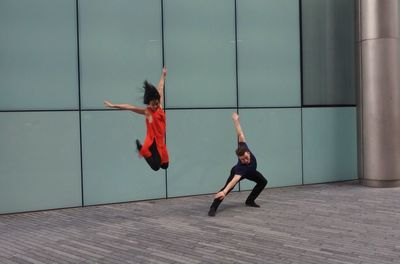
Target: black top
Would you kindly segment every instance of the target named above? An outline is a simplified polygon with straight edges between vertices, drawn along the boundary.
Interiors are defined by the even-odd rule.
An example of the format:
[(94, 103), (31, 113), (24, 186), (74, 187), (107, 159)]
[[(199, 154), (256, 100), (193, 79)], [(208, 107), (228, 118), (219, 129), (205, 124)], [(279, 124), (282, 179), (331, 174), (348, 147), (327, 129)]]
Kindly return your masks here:
[(245, 147), (250, 153), (250, 163), (248, 164), (242, 164), (238, 158), (238, 163), (235, 165), (234, 170), (235, 174), (244, 177), (248, 176), (247, 175), (255, 172), (257, 168), (257, 161), (255, 157), (249, 149), (246, 143), (244, 142), (239, 142), (239, 144), (237, 145)]

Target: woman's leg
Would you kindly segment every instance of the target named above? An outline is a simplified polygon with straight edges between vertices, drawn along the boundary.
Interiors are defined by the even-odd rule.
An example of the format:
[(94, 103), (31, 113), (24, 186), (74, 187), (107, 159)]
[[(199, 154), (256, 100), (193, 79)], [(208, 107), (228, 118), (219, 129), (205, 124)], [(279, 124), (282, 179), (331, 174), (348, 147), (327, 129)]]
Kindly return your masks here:
[(159, 152), (158, 152), (156, 143), (155, 138), (152, 143), (148, 149), (144, 149), (141, 145), (139, 141), (140, 140), (136, 140), (136, 144), (138, 149), (140, 153), (145, 159), (148, 164), (153, 170), (157, 171), (160, 169), (161, 165), (161, 158)]

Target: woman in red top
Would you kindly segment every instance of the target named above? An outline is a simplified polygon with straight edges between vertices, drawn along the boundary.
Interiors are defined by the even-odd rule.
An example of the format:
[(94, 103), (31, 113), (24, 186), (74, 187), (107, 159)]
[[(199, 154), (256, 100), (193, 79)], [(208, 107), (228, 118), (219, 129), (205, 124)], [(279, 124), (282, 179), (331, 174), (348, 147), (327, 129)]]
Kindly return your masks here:
[(140, 155), (144, 157), (152, 169), (156, 171), (160, 169), (160, 168), (167, 169), (169, 164), (169, 159), (165, 141), (166, 121), (165, 113), (162, 107), (164, 84), (167, 72), (166, 68), (164, 66), (162, 73), (157, 89), (151, 84), (146, 81), (144, 83), (144, 102), (147, 106), (146, 108), (125, 104), (113, 104), (108, 101), (103, 102), (107, 107), (133, 111), (133, 112), (144, 115), (146, 118), (146, 126), (147, 128), (146, 137), (142, 146), (138, 139), (136, 141), (136, 145)]

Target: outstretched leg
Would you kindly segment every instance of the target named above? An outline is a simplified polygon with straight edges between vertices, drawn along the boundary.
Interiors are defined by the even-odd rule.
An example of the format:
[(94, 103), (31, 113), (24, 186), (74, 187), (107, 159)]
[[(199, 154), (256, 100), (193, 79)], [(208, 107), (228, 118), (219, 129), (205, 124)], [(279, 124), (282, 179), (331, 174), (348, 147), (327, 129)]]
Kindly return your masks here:
[(263, 176), (260, 172), (256, 171), (252, 174), (247, 176), (246, 179), (256, 182), (256, 185), (251, 192), (246, 200), (245, 204), (248, 206), (255, 207), (260, 207), (259, 205), (255, 203), (255, 200), (265, 187), (266, 186), (268, 182)]
[[(208, 214), (210, 216), (215, 216), (217, 209), (221, 203), (222, 203), (223, 199), (214, 199), (214, 200), (211, 206), (210, 207)], [(224, 190), (225, 188), (232, 179), (233, 179), (234, 175), (234, 166), (231, 170), (230, 175), (227, 180), (224, 186), (224, 187), (221, 188), (220, 191)], [(230, 192), (233, 188), (229, 190), (226, 195)]]

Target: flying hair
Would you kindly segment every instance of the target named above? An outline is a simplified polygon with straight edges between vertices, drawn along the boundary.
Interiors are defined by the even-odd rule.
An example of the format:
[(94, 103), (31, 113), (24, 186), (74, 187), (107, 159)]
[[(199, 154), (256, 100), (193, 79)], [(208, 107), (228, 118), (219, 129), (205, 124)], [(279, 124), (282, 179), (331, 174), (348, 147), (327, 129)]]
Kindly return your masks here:
[(143, 86), (144, 90), (144, 94), (143, 99), (144, 104), (148, 105), (152, 100), (160, 100), (160, 95), (157, 89), (150, 83), (146, 80), (145, 79)]

